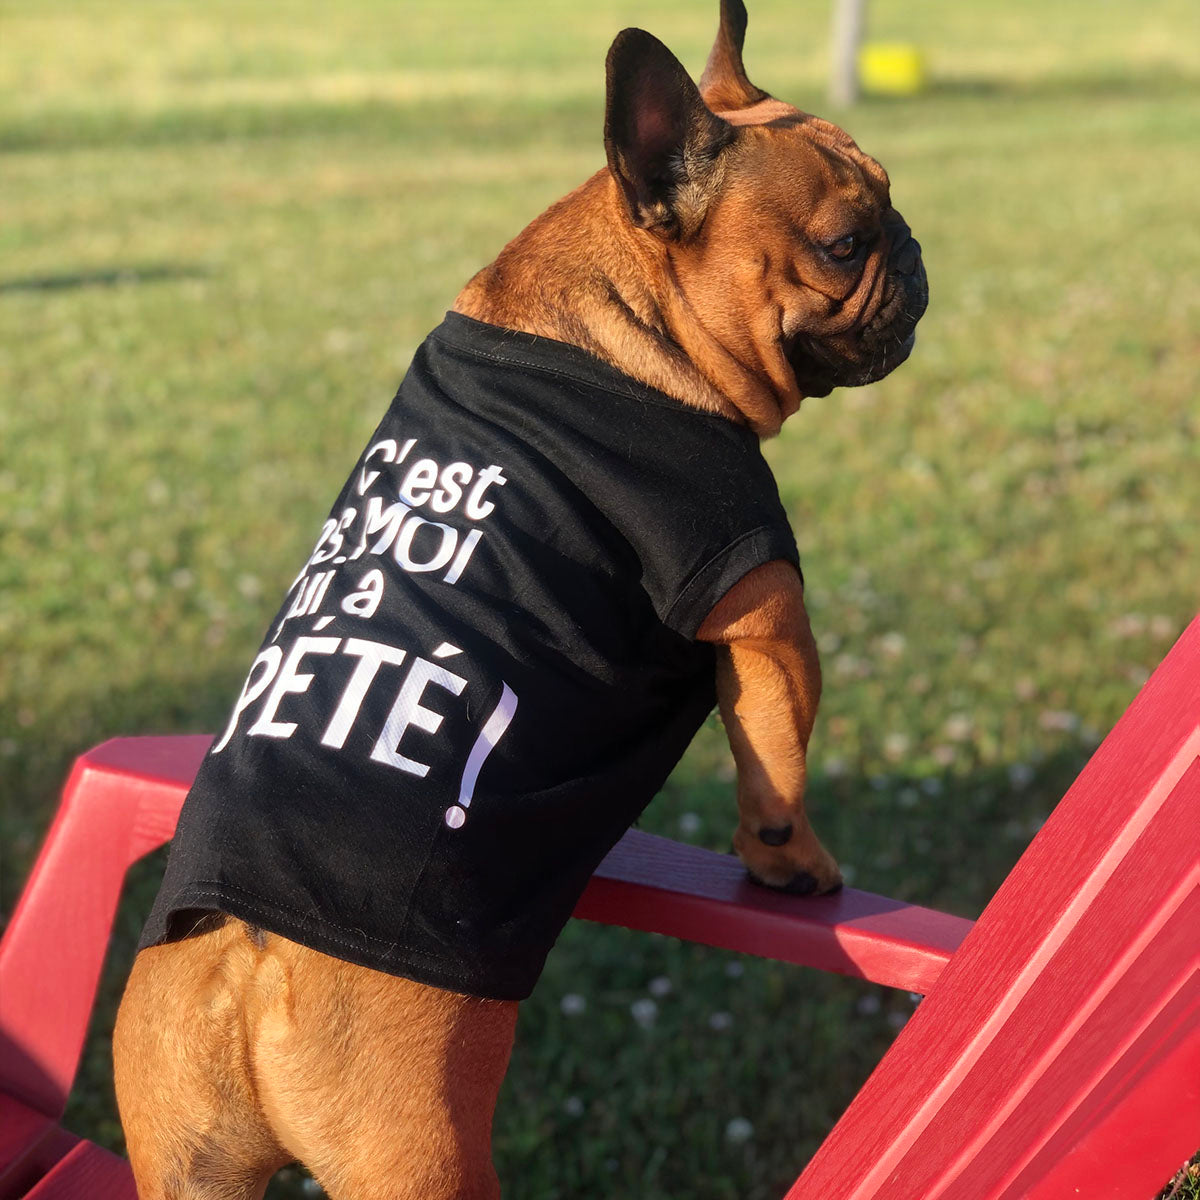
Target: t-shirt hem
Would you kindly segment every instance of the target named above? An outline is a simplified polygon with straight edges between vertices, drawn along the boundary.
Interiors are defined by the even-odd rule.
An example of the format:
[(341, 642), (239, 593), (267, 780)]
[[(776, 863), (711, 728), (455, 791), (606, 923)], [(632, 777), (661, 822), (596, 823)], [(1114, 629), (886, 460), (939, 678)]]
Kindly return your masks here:
[(699, 628), (720, 599), (749, 572), (768, 562), (780, 559), (790, 562), (800, 571), (799, 558), (793, 535), (780, 527), (767, 525), (748, 532), (728, 545), (693, 574), (662, 617), (664, 624), (689, 640), (694, 639)]
[[(536, 982), (515, 975), (506, 983), (496, 970), (448, 970), (442, 965), (444, 957), (391, 943), (360, 931), (351, 931), (322, 920), (308, 920), (259, 897), (225, 885), (198, 881), (199, 885), (176, 892), (157, 930), (145, 929), (139, 950), (177, 940), (168, 936), (170, 915), (188, 909), (219, 911), (331, 957), (394, 976), (476, 998), (513, 1001), (528, 999)], [(377, 951), (365, 943), (378, 943)]]

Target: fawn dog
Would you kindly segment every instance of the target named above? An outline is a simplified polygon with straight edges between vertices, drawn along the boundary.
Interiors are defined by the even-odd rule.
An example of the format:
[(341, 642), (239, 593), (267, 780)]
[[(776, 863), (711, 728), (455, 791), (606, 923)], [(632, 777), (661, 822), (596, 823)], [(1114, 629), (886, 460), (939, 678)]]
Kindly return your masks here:
[(493, 1110), (511, 1050), (518, 1007), (594, 866), (658, 788), (715, 699), (738, 767), (735, 848), (756, 882), (806, 895), (836, 890), (841, 875), (805, 816), (806, 751), (822, 685), (793, 540), (758, 446), (810, 397), (880, 379), (908, 357), (928, 295), (920, 248), (890, 201), (888, 175), (840, 129), (773, 98), (749, 82), (741, 60), (747, 16), (740, 0), (722, 0), (718, 34), (698, 88), (663, 44), (637, 28), (620, 33), (607, 56), (606, 167), (537, 218), (464, 287), (443, 327), (430, 336), (335, 507), (186, 803), (164, 884), (123, 999), (113, 1043), (119, 1104), (141, 1200), (259, 1197), (276, 1168), (299, 1158), (335, 1200), (485, 1198), (500, 1194), (490, 1150)]

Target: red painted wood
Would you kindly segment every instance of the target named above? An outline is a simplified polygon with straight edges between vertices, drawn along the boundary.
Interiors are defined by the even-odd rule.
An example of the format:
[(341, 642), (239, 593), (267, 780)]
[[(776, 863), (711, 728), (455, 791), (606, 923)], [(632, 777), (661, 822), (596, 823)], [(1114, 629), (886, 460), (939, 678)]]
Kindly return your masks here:
[[(848, 889), (837, 897), (806, 901), (750, 886), (735, 859), (631, 832), (604, 862), (576, 914), (891, 983), (930, 994), (790, 1194), (791, 1200), (1050, 1200), (1075, 1194), (1073, 1169), (1103, 1172), (1106, 1198), (1129, 1200), (1146, 1196), (1200, 1141), (1194, 1105), (1200, 1098), (1200, 704), (1200, 620), (1195, 621), (1099, 750), (955, 955), (969, 922)], [(79, 759), (39, 861), (0, 947), (0, 1117), (14, 1116), (0, 1147), (26, 1164), (54, 1142), (31, 1197), (107, 1195), (134, 1198), (124, 1162), (44, 1124), (60, 1111), (76, 1065), (122, 877), (129, 863), (169, 838), (184, 795), (209, 738), (129, 738), (107, 743)]]
[(637, 831), (629, 831), (601, 864), (575, 911), (577, 917), (675, 937), (782, 961), (814, 967), (926, 994), (972, 926), (969, 920), (848, 888), (830, 897), (800, 898), (781, 894), (750, 883), (738, 859)]
[(0, 1091), (48, 1115), (60, 1116), (76, 1069), (123, 879), (130, 863), (169, 839), (186, 789), (211, 739), (207, 737), (127, 739), (106, 743), (78, 759), (65, 788), (63, 800), (30, 878), (0, 944)]
[[(1200, 964), (1200, 862), (1180, 869), (1177, 887), (1143, 889), (1141, 881), (1188, 859), (1176, 850), (1193, 838), (1200, 813), (1200, 764), (1198, 760), (1143, 835), (1121, 862), (1106, 886), (1030, 989), (1015, 1020), (1004, 1026), (979, 1062), (978, 1072), (987, 1081), (972, 1092), (969, 1105), (957, 1106), (926, 1132), (926, 1140), (965, 1128), (992, 1103), (1007, 1106), (1007, 1115), (987, 1146), (987, 1157), (1004, 1164), (996, 1173), (998, 1195), (1023, 1197), (1034, 1177), (1014, 1193), (1007, 1182), (1015, 1178), (1078, 1105), (1094, 1112), (1123, 1053), (1172, 1001)], [(1178, 1154), (1160, 1142), (1158, 1171), (1148, 1165), (1149, 1187), (1166, 1178), (1195, 1144)], [(945, 1189), (946, 1200), (967, 1200), (977, 1194), (980, 1166)], [(1200, 1135), (1200, 1117), (1192, 1134)]]
[[(1063, 1164), (1078, 1151), (1103, 1163), (1105, 1200), (1144, 1200), (1200, 1142), (1200, 1118), (1166, 1120), (1135, 1135), (1142, 1152), (1131, 1158), (1124, 1148), (1144, 1114), (1165, 1107), (1150, 1100), (1147, 1082), (1152, 1077), (1177, 1098), (1195, 1091), (1195, 979), (1200, 966), (1200, 618), (1191, 625), (1093, 758), (999, 891), (931, 992), (788, 1195), (790, 1200), (1003, 1200), (1073, 1196)], [(1148, 1107), (1129, 1107), (1129, 1096)]]
[(90, 1142), (80, 1140), (25, 1196), (29, 1200), (138, 1200), (132, 1172), (127, 1161)]
[[(115, 739), (95, 748), (77, 760), (47, 839), (0, 946), (0, 1100), (11, 1118), (0, 1141), (0, 1165), (32, 1160), (32, 1149), (55, 1128), (77, 1067), (122, 881), (129, 864), (170, 839), (185, 793), (212, 739), (207, 736)], [(632, 831), (603, 863), (581, 903), (578, 915), (851, 974), (920, 992), (928, 990), (971, 925), (969, 921), (849, 889), (837, 897), (812, 900), (782, 896), (749, 884), (735, 859)], [(75, 1166), (62, 1179), (75, 1179)]]
[[(9, 1041), (0, 1048), (0, 1088), (53, 1116), (61, 1113), (78, 1060), (123, 875), (130, 863), (169, 839), (187, 787), (211, 741), (210, 737), (120, 738), (89, 751), (77, 762), (47, 841), (0, 948), (0, 1025)], [(735, 859), (632, 831), (603, 863), (581, 904), (577, 915), (849, 974), (918, 992), (927, 991), (971, 925), (969, 921), (849, 889), (836, 897), (815, 900), (782, 896), (749, 884)]]
[(2, 1186), (4, 1172), (22, 1155), (54, 1127), (54, 1118), (29, 1108), (10, 1097), (0, 1094), (0, 1186)]
[(1200, 974), (1193, 973), (1183, 989), (1132, 1049), (1104, 1098), (1077, 1128), (1067, 1129), (1058, 1144), (1048, 1143), (1039, 1162), (1013, 1184), (1004, 1200), (1055, 1200), (1072, 1194), (1080, 1179), (1104, 1179), (1107, 1196), (1148, 1198), (1152, 1193), (1146, 1189), (1147, 1163), (1156, 1164), (1157, 1178), (1165, 1181), (1181, 1163), (1178, 1157), (1172, 1158), (1167, 1146), (1200, 1145)]
[(61, 1129), (52, 1118), (25, 1107), (11, 1098), (0, 1095), (0, 1200), (21, 1196), (75, 1145), (78, 1139)]

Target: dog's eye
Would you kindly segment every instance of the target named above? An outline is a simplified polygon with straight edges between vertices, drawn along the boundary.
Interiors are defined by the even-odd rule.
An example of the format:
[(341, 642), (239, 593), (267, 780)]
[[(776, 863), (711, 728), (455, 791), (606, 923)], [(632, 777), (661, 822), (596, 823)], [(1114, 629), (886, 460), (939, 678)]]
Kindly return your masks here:
[(848, 235), (825, 247), (828, 253), (835, 259), (842, 261), (846, 261), (854, 257), (858, 250), (860, 242), (855, 235)]

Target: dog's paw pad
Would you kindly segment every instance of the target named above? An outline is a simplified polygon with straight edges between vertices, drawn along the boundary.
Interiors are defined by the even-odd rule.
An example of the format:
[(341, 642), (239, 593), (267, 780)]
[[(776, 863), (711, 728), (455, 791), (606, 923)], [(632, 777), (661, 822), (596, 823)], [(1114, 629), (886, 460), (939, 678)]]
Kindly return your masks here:
[(817, 881), (808, 871), (797, 872), (790, 880), (782, 884), (770, 884), (749, 870), (747, 874), (751, 882), (774, 891), (784, 892), (797, 895), (812, 895), (817, 889)]
[(759, 886), (770, 888), (771, 890), (799, 896), (830, 895), (840, 891), (844, 885), (840, 876), (832, 886), (821, 888), (817, 878), (807, 871), (802, 870), (795, 873), (789, 880), (781, 884), (771, 884), (762, 879), (751, 871), (746, 871), (750, 881)]

